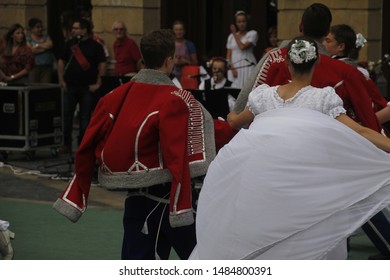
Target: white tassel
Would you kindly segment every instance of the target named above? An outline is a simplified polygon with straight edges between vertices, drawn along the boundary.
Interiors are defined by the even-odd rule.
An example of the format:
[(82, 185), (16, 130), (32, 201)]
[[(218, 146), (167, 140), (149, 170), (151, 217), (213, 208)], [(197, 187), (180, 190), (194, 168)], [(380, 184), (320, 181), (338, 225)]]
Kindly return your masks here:
[(147, 222), (146, 220), (141, 231), (143, 234), (148, 235), (149, 234)]
[(158, 254), (159, 253), (155, 252), (155, 259), (157, 260), (161, 260), (161, 259)]

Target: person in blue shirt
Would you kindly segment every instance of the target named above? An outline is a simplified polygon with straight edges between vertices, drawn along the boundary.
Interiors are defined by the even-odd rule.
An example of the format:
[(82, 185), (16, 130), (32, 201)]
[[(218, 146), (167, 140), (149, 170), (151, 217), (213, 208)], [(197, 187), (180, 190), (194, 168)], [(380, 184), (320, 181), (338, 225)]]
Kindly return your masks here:
[(31, 34), (26, 37), (27, 44), (31, 49), (35, 56), (35, 63), (33, 69), (29, 73), (28, 77), (30, 83), (51, 83), (52, 81), (53, 70), (54, 56), (52, 52), (53, 43), (49, 35), (45, 35), (43, 32), (43, 25), (41, 20), (37, 18), (31, 18), (28, 23), (31, 33)]

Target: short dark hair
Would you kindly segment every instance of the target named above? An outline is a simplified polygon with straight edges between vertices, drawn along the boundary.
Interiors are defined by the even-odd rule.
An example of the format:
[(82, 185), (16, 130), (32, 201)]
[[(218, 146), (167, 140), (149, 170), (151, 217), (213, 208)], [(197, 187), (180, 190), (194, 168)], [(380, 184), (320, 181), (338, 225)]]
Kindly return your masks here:
[(90, 21), (82, 18), (78, 18), (74, 20), (73, 23), (78, 22), (80, 24), (80, 28), (82, 29), (86, 29), (87, 30), (87, 34), (91, 36), (93, 34), (92, 29), (92, 25)]
[(175, 52), (175, 37), (172, 31), (167, 29), (162, 29), (160, 30), (152, 31), (144, 35), (141, 40), (140, 44), (140, 48), (145, 66), (146, 68), (153, 69), (157, 69), (163, 66), (164, 62), (167, 57), (173, 57)]
[(326, 36), (329, 32), (330, 25), (332, 20), (332, 15), (328, 7), (321, 3), (315, 3), (306, 8), (302, 17), (303, 32), (305, 36), (308, 36), (317, 39)]
[[(296, 72), (302, 74), (310, 72), (315, 63), (318, 59), (319, 56), (317, 43), (311, 38), (307, 36), (299, 36), (291, 40), (287, 47), (288, 51), (286, 57), (290, 62)], [(310, 43), (310, 45), (314, 46), (315, 48), (315, 58), (313, 58), (307, 61), (303, 61), (302, 63), (293, 63), (295, 62), (291, 60), (291, 52), (290, 52), (292, 47), (295, 43), (299, 43), (301, 41), (306, 41)]]
[(330, 32), (334, 37), (338, 44), (342, 44), (343, 43), (345, 47), (343, 53), (344, 56), (350, 56), (352, 51), (357, 49), (356, 48), (356, 34), (352, 27), (348, 25), (344, 24), (339, 24), (341, 25), (335, 25), (330, 28)]
[(37, 18), (31, 18), (28, 22), (28, 26), (31, 28), (33, 28), (38, 24), (42, 24), (42, 20), (41, 20)]

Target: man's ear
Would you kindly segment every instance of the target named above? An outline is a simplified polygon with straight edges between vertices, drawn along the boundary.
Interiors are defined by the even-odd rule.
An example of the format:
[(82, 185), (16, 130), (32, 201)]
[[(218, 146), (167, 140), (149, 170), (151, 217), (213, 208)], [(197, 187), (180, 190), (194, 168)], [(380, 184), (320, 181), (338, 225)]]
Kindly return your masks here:
[(166, 68), (168, 65), (168, 57), (164, 59), (163, 67)]
[(173, 57), (169, 56), (170, 57), (166, 57), (164, 61), (164, 66), (167, 70), (168, 69), (173, 66), (174, 62), (174, 61)]
[(168, 58), (167, 56), (167, 62), (170, 64), (174, 64), (174, 57), (173, 56), (169, 56)]
[(166, 57), (164, 61), (164, 62), (163, 66), (166, 67), (168, 67), (169, 63), (169, 57)]
[(345, 43), (341, 43), (338, 45), (339, 51), (344, 52), (345, 48)]

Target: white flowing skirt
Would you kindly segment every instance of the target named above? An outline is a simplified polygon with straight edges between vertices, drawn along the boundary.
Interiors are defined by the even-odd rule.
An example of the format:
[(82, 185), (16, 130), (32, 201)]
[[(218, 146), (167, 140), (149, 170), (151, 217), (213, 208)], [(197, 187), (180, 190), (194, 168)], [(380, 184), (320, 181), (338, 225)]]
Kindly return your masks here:
[(189, 259), (337, 259), (346, 257), (345, 242), (346, 238), (375, 214), (390, 203), (390, 156), (341, 123), (324, 114), (306, 109), (276, 109), (257, 116), (249, 129), (243, 129), (221, 150), (209, 168), (199, 198), (196, 221), (197, 245)]

